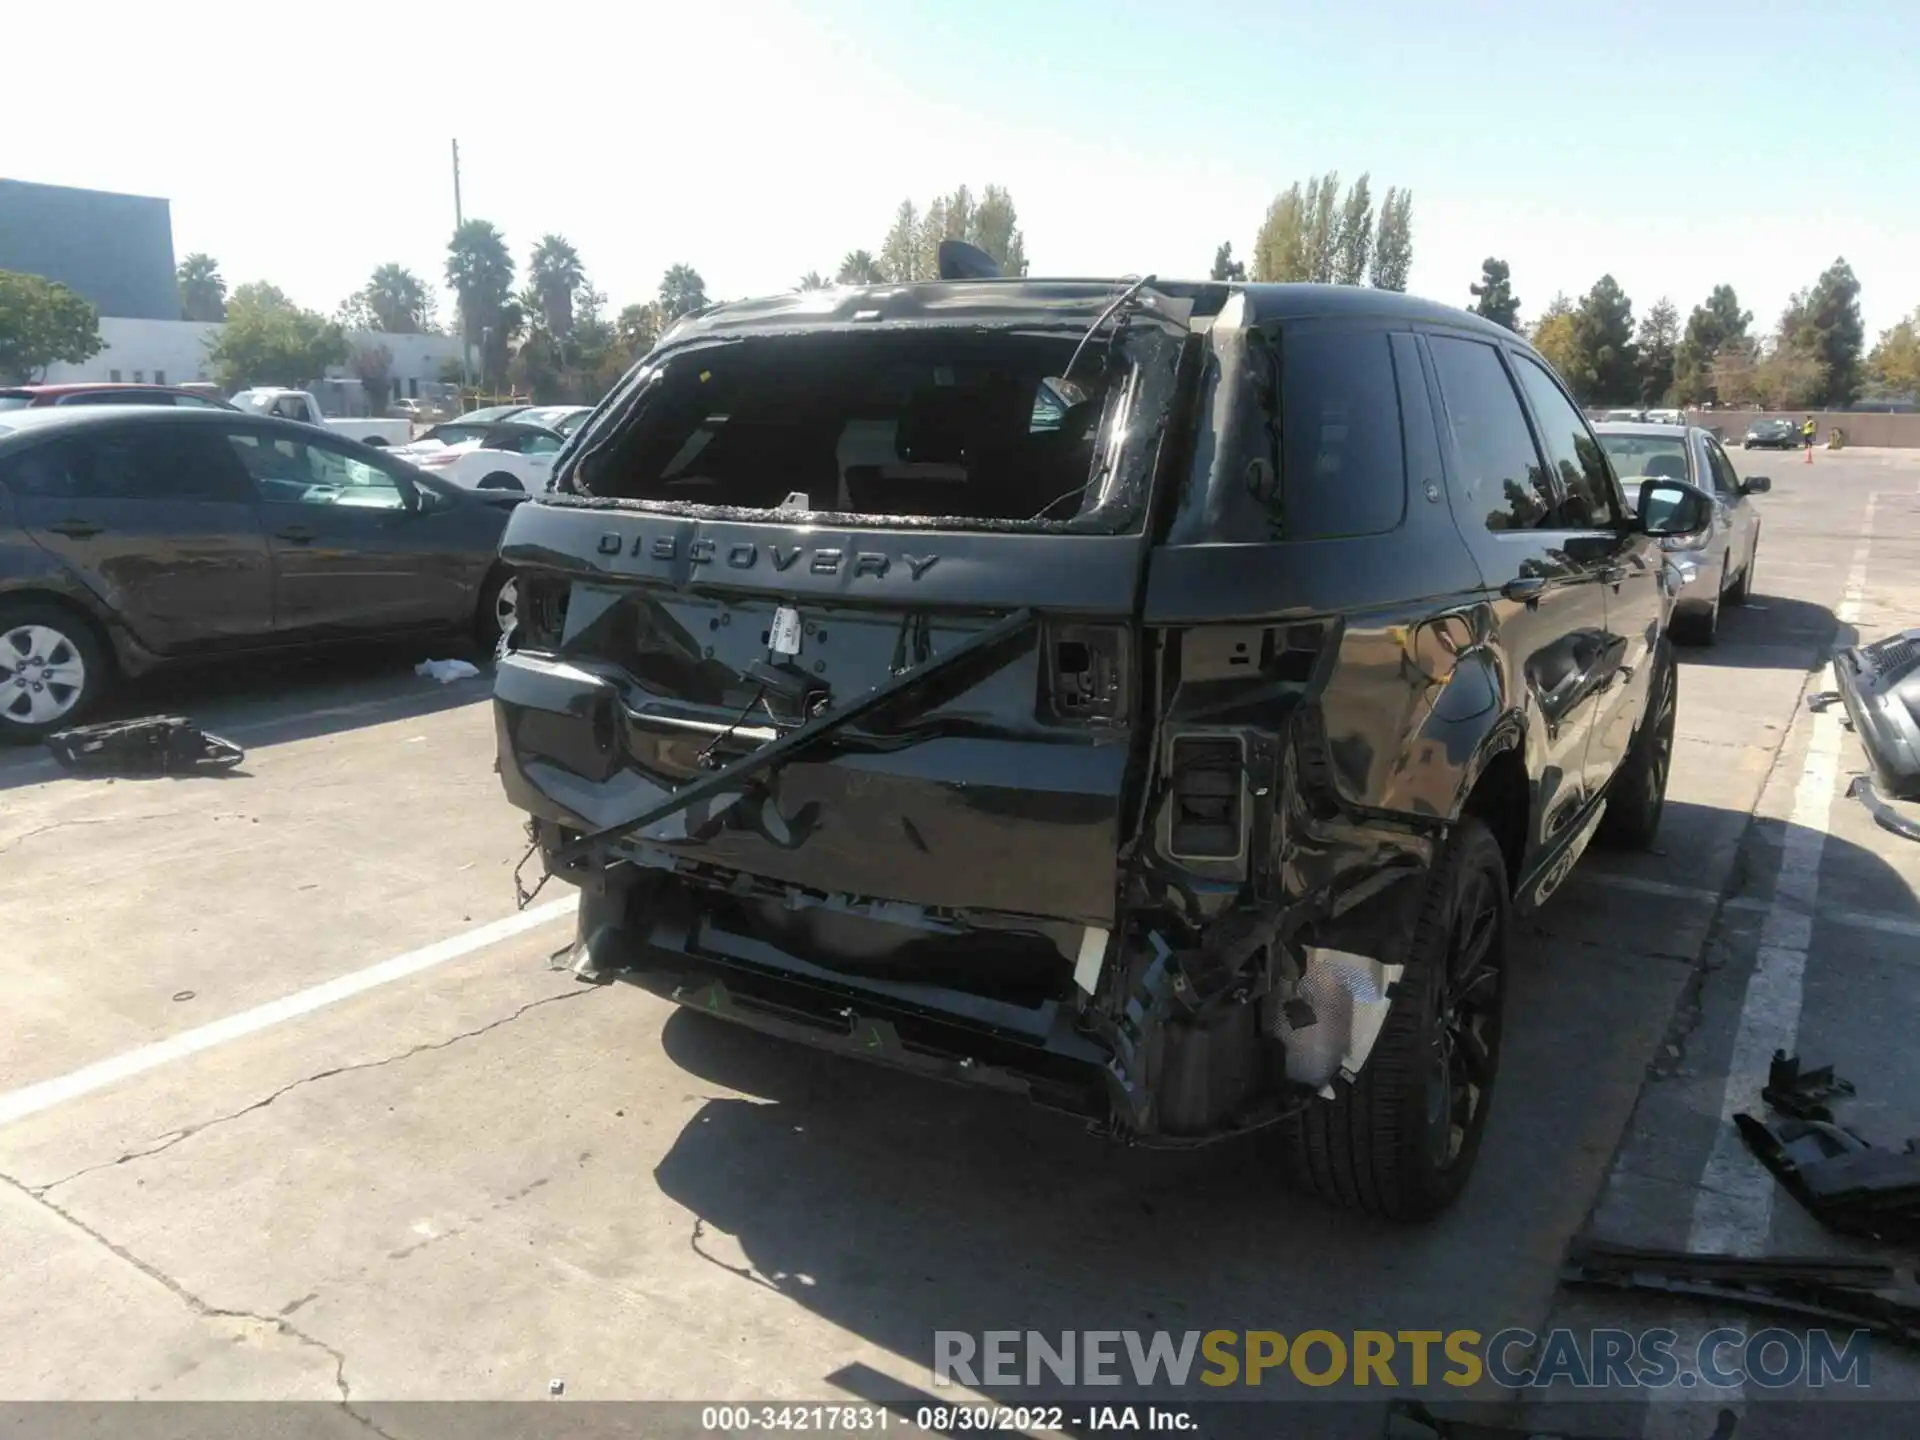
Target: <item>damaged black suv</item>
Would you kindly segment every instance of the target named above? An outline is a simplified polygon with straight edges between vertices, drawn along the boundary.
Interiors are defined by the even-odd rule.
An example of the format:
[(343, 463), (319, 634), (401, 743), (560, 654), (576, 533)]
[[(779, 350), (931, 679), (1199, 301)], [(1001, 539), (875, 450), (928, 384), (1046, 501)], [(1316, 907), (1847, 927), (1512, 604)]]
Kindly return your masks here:
[(1133, 1142), (1186, 1145), (1266, 1128), (1287, 1174), (1329, 1200), (1401, 1220), (1430, 1216), (1455, 1198), (1475, 1158), (1498, 1065), (1510, 917), (1547, 899), (1594, 836), (1644, 846), (1660, 820), (1677, 704), (1660, 537), (1703, 529), (1712, 500), (1683, 481), (1647, 481), (1631, 508), (1579, 409), (1525, 341), (1460, 310), (1358, 287), (980, 278), (807, 293), (722, 307), (679, 323), (598, 410), (560, 459), (554, 491), (515, 510), (502, 550), (520, 577), (519, 626), (496, 671), (499, 771), (552, 872), (580, 886), (576, 973), (625, 980), (745, 1025), (912, 1070), (1022, 1093)]

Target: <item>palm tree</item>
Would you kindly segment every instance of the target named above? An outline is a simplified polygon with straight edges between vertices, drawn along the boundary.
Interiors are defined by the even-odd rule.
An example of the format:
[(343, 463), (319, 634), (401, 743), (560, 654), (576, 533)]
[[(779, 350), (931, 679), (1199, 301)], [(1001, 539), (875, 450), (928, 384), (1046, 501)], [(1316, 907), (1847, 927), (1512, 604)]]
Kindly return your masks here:
[[(448, 283), (458, 296), (463, 344), (470, 346), (478, 342), (497, 354), (501, 315), (513, 292), (514, 266), (505, 241), (497, 226), (477, 218), (464, 221), (450, 239), (445, 273)], [(488, 380), (498, 379), (489, 366)]]
[(811, 270), (802, 276), (796, 288), (803, 292), (830, 288), (831, 283), (816, 270)]
[(663, 320), (669, 324), (688, 314), (706, 307), (709, 303), (703, 278), (688, 264), (676, 264), (664, 274), (658, 301)]
[(389, 333), (419, 333), (424, 330), (427, 317), (428, 297), (425, 285), (410, 271), (394, 262), (377, 267), (361, 294), (378, 330)]
[(543, 236), (532, 253), (529, 272), (531, 288), (547, 330), (558, 339), (571, 333), (573, 321), (573, 297), (585, 280), (585, 273), (578, 252), (564, 237), (550, 233)]
[(882, 267), (877, 259), (868, 251), (861, 249), (849, 252), (844, 256), (836, 276), (838, 282), (845, 284), (868, 285), (882, 283), (886, 278)]
[(219, 322), (225, 320), (227, 287), (214, 258), (202, 252), (192, 252), (180, 262), (177, 271), (177, 281), (181, 297), (183, 318), (190, 321)]

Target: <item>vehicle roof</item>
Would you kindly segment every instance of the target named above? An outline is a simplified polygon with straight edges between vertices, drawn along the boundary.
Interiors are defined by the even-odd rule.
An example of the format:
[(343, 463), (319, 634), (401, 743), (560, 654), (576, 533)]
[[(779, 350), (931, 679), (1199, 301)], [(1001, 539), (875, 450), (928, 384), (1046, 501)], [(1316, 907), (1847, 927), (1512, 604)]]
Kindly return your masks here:
[[(311, 440), (316, 434), (315, 426), (243, 410), (212, 408), (182, 408), (170, 406), (115, 405), (30, 408), (0, 413), (0, 449), (16, 438), (41, 437), (51, 432), (114, 424), (245, 425), (249, 427), (274, 429), (293, 437)], [(365, 449), (360, 442), (342, 434), (327, 432), (328, 439), (351, 448)]]
[(153, 383), (131, 382), (61, 382), (0, 386), (0, 394), (8, 395), (59, 396), (73, 394), (103, 392), (138, 391), (177, 395), (183, 394), (205, 399), (205, 393), (181, 386)]
[(1596, 434), (1651, 438), (1668, 438), (1676, 435), (1691, 436), (1710, 433), (1700, 426), (1648, 421), (1599, 421), (1593, 425)]
[[(1008, 278), (835, 287), (732, 302), (683, 318), (661, 338), (663, 347), (707, 336), (814, 329), (827, 330), (876, 323), (1083, 327), (1091, 324), (1133, 280)], [(1192, 315), (1217, 315), (1234, 295), (1244, 297), (1249, 322), (1342, 318), (1426, 323), (1473, 331), (1531, 348), (1523, 337), (1466, 310), (1398, 292), (1361, 286), (1156, 280), (1145, 293), (1191, 304)]]

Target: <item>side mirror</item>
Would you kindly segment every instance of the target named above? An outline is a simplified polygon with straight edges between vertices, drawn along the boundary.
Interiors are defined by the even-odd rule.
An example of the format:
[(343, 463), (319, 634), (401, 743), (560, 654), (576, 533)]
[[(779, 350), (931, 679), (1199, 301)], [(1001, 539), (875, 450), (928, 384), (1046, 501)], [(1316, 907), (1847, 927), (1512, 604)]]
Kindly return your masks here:
[(1638, 500), (1639, 527), (1647, 534), (1657, 538), (1692, 538), (1708, 529), (1714, 513), (1714, 501), (1706, 491), (1686, 482), (1668, 478), (1650, 478), (1641, 483)]
[(1740, 486), (1740, 494), (1745, 495), (1755, 495), (1769, 492), (1771, 488), (1771, 481), (1769, 477), (1761, 476), (1751, 476), (1743, 479)]

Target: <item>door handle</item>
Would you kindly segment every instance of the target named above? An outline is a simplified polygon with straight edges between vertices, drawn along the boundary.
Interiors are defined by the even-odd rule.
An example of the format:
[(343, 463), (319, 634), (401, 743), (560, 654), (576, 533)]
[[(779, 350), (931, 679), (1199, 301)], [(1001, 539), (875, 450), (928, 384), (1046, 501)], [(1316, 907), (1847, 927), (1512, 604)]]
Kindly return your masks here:
[(277, 538), (296, 544), (308, 544), (316, 538), (315, 532), (304, 526), (292, 525), (275, 532)]
[(1547, 588), (1547, 581), (1540, 577), (1517, 577), (1506, 582), (1502, 588), (1502, 595), (1509, 600), (1522, 600), (1530, 604), (1536, 602)]
[(52, 524), (47, 528), (52, 532), (69, 538), (78, 539), (90, 538), (101, 533), (101, 527), (90, 522), (78, 519), (70, 519)]

